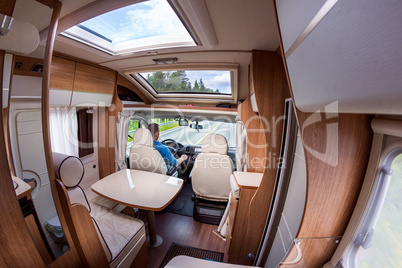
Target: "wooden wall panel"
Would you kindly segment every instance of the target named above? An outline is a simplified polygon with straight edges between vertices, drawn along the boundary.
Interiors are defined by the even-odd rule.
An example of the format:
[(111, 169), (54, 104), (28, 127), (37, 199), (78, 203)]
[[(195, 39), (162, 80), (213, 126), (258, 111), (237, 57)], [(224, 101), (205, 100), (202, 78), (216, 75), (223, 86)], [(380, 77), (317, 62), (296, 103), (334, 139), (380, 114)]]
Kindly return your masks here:
[(99, 168), (100, 178), (104, 178), (106, 176), (115, 172), (115, 141), (116, 121), (118, 114), (122, 109), (123, 105), (117, 96), (117, 93), (115, 89), (112, 104), (109, 108), (105, 107), (100, 107), (98, 112), (98, 154)]
[[(335, 237), (342, 236), (353, 212), (361, 187), (367, 167), (373, 134), (369, 124), (374, 116), (361, 114), (326, 114), (321, 111), (316, 113), (318, 121), (313, 124), (307, 122), (311, 119), (312, 113), (303, 113), (296, 109), (296, 115), (303, 142), (307, 169), (307, 193), (305, 210), (300, 229), (297, 235), (298, 239), (303, 239), (307, 245), (304, 251), (303, 261), (293, 266), (302, 267), (320, 267), (328, 261), (334, 253), (338, 245), (327, 239), (322, 239), (318, 247), (316, 240), (324, 237)], [(331, 123), (337, 125), (337, 131), (331, 131), (326, 127)], [(287, 73), (287, 67), (285, 58), (282, 56), (286, 72)], [(333, 162), (336, 157), (337, 165), (330, 165), (329, 162)], [(291, 261), (292, 257), (288, 255), (284, 261)], [(287, 81), (290, 87), (291, 83), (287, 74)], [(283, 56), (282, 41), (280, 49)], [(337, 134), (336, 138), (330, 137)], [(326, 253), (321, 253), (324, 248)], [(314, 152), (322, 153), (320, 155)]]
[(247, 171), (252, 172), (263, 173), (264, 169), (264, 159), (267, 154), (267, 149), (265, 145), (265, 137), (263, 121), (261, 119), (252, 109), (250, 98), (249, 96), (245, 101), (238, 106), (238, 113), (247, 130)]
[(115, 89), (116, 81), (116, 76), (115, 72), (85, 64), (78, 62), (76, 64), (76, 68), (74, 84), (74, 91), (88, 92), (92, 92), (108, 94), (113, 94)]
[[(368, 115), (346, 114), (339, 114), (328, 121), (325, 114), (319, 114), (322, 120), (311, 125), (305, 126), (302, 136), (306, 159), (307, 171), (307, 191), (306, 206), (300, 229), (297, 235), (298, 239), (302, 239), (311, 244), (318, 238), (331, 237), (341, 237), (346, 229), (358, 198), (368, 162), (372, 139), (372, 131), (370, 127), (372, 116)], [(307, 267), (320, 267), (330, 259), (338, 246), (329, 240), (322, 240), (319, 247), (311, 247), (305, 253), (303, 264)], [(337, 138), (330, 138), (327, 127), (328, 124), (338, 124)], [(297, 111), (300, 128), (304, 126), (311, 114), (304, 113)], [(324, 255), (319, 254), (321, 248), (327, 248)], [(315, 152), (328, 155), (318, 157)], [(292, 258), (287, 256), (285, 262)], [(323, 160), (332, 161), (327, 163)]]
[[(245, 215), (245, 223), (242, 231), (244, 232), (241, 243), (233, 248), (229, 254), (229, 262), (249, 265), (253, 265), (253, 260), (246, 259), (249, 253), (256, 255), (263, 232), (271, 201), (276, 177), (278, 160), (280, 149), (283, 124), (283, 118), (285, 99), (290, 95), (286, 79), (286, 74), (283, 65), (281, 57), (277, 52), (261, 51), (253, 51), (250, 72), (250, 91), (255, 93), (259, 115), (261, 121), (260, 130), (265, 135), (258, 135), (259, 142), (265, 144), (264, 148), (258, 148), (256, 145), (253, 149), (248, 145), (248, 152), (255, 153), (257, 157), (264, 159), (262, 172), (263, 176), (260, 186), (251, 200), (248, 209), (248, 214)], [(251, 114), (251, 111), (243, 111), (243, 106), (240, 110), (240, 117), (245, 113)], [(244, 103), (247, 110), (250, 110), (249, 102)], [(250, 163), (248, 161), (247, 166), (249, 172)], [(242, 121), (246, 124), (243, 116)], [(249, 132), (247, 128), (247, 136)]]
[(51, 68), (49, 87), (53, 89), (58, 89), (73, 90), (75, 73), (75, 67), (76, 63), (73, 61), (55, 56), (53, 56)]
[[(305, 127), (302, 134), (303, 144), (305, 148), (308, 181), (306, 207), (298, 237), (302, 238), (307, 237), (327, 237), (342, 236), (348, 223), (356, 203), (364, 177), (371, 147), (372, 137), (372, 131), (370, 125), (372, 117), (367, 115), (339, 114), (332, 123), (338, 124), (338, 139), (333, 139), (329, 138), (332, 133), (328, 133), (327, 126), (331, 121), (324, 120), (313, 125)], [(313, 155), (310, 149), (306, 151), (306, 147), (323, 154), (329, 153), (329, 159), (334, 160), (337, 154), (338, 162), (336, 166), (332, 166), (322, 161), (324, 159)], [(297, 112), (301, 127), (305, 123), (310, 114)], [(328, 139), (330, 139), (334, 142), (328, 143)], [(323, 114), (321, 118), (326, 118)], [(320, 218), (319, 223), (316, 218)]]

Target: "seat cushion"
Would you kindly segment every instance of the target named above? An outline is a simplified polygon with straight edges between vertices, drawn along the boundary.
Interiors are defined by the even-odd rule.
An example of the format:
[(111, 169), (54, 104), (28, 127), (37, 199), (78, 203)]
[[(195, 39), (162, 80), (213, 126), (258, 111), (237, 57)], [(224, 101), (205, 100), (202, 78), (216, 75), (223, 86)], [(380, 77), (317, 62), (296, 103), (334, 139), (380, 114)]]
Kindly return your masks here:
[(186, 256), (180, 255), (182, 256), (177, 256), (175, 257), (171, 260), (169, 262), (165, 267), (166, 268), (189, 268), (187, 267), (196, 268), (206, 268), (204, 267), (213, 268), (244, 268), (249, 267), (251, 268), (253, 266), (248, 266), (231, 264), (212, 261), (201, 259)]
[(67, 188), (69, 188), (78, 186), (82, 179), (84, 174), (84, 165), (78, 157), (65, 155), (63, 154), (52, 152), (54, 166), (56, 177), (60, 179)]
[(135, 246), (140, 248), (143, 243), (137, 243), (142, 241), (145, 242), (145, 227), (143, 222), (139, 220), (95, 204), (93, 206), (91, 215), (97, 228), (99, 229), (100, 237), (104, 247), (107, 256), (110, 263), (118, 264), (132, 249)]

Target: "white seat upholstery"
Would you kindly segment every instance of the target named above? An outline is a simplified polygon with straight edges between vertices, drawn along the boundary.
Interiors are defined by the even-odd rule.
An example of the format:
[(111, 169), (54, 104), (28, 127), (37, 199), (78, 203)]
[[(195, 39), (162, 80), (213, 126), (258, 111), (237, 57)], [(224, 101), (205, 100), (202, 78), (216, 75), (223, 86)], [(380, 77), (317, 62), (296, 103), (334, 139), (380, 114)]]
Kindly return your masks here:
[(128, 267), (134, 259), (137, 254), (146, 241), (146, 236), (144, 223), (139, 220), (112, 210), (114, 203), (105, 199), (105, 207), (91, 200), (96, 200), (96, 198), (88, 199), (83, 189), (78, 185), (83, 177), (84, 167), (80, 159), (76, 157), (63, 155), (64, 154), (53, 153), (53, 159), (55, 167), (56, 175), (63, 183), (66, 188), (71, 204), (80, 204), (85, 206), (88, 210), (93, 221), (99, 237), (111, 267)]
[(228, 145), (225, 137), (219, 134), (211, 134), (206, 136), (201, 147), (201, 152), (196, 158), (192, 172), (192, 186), (196, 197), (203, 199), (214, 201), (227, 201), (231, 190), (230, 185), (230, 177), (233, 171), (233, 163), (231, 159), (227, 154), (228, 150)]
[(166, 268), (186, 268), (190, 267), (193, 268), (206, 268), (204, 267), (213, 268), (242, 268), (251, 267), (253, 266), (248, 266), (240, 265), (225, 263), (218, 262), (195, 258), (182, 255), (181, 256), (177, 256), (175, 257), (171, 260), (169, 262), (165, 267)]
[(130, 168), (140, 170), (158, 173), (163, 174), (167, 174), (167, 167), (165, 162), (160, 154), (153, 146), (153, 139), (151, 133), (148, 129), (143, 128), (139, 128), (134, 132), (133, 139), (133, 145), (131, 146), (129, 158)]

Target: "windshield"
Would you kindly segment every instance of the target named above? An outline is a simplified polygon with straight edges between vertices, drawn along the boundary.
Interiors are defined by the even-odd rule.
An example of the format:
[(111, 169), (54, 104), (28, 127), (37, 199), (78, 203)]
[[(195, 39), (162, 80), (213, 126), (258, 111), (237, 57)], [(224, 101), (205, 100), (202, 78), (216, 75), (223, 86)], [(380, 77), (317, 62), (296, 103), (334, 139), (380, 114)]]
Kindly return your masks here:
[[(236, 127), (235, 122), (232, 123), (226, 122), (207, 120), (198, 121), (198, 129), (195, 128), (196, 122), (189, 121), (188, 126), (179, 126), (178, 120), (170, 119), (157, 119), (152, 119), (151, 122), (159, 124), (160, 130), (160, 135), (158, 141), (161, 142), (166, 139), (172, 139), (183, 145), (192, 145), (201, 146), (204, 139), (208, 134), (214, 133), (224, 135), (228, 143), (229, 150), (236, 150)], [(146, 124), (142, 121), (138, 119), (134, 119), (130, 121), (129, 130), (129, 135), (127, 147), (130, 148), (132, 144), (132, 135), (138, 127), (145, 127)]]
[(197, 145), (201, 146), (204, 139), (208, 134), (214, 133), (224, 135), (227, 141), (229, 149), (236, 149), (236, 144), (235, 133), (236, 135), (235, 123), (220, 122), (216, 121), (204, 120), (198, 123), (198, 128), (203, 127), (200, 129), (190, 128), (191, 123), (195, 126), (196, 122), (189, 122), (189, 126), (175, 126), (166, 130), (160, 132), (159, 141), (162, 141), (166, 139), (173, 139), (182, 144), (183, 145)]

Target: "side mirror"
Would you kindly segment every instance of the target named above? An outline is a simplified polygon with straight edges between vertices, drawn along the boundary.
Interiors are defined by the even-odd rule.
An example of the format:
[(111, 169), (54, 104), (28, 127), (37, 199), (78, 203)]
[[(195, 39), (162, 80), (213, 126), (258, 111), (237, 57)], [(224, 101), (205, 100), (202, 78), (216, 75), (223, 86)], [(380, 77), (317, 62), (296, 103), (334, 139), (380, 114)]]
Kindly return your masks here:
[(195, 124), (190, 124), (190, 128), (199, 129), (203, 129), (203, 126), (198, 124), (199, 125)]

